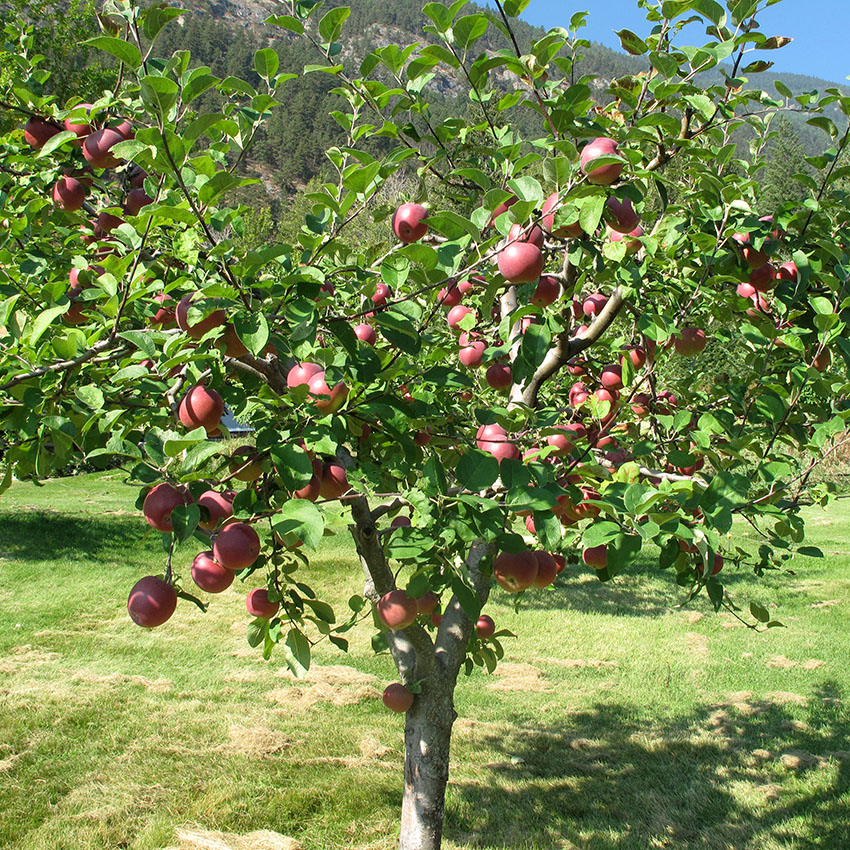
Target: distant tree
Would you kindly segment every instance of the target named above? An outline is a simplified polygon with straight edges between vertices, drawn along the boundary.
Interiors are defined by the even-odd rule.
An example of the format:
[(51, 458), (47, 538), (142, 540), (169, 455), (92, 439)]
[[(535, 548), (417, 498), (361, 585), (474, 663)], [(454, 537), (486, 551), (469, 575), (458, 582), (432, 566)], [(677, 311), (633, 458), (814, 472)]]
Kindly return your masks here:
[(799, 174), (808, 174), (812, 171), (806, 161), (806, 149), (792, 123), (782, 115), (776, 123), (776, 127), (772, 141), (768, 144), (766, 165), (764, 169), (759, 194), (759, 210), (765, 214), (771, 214), (785, 202), (804, 199), (807, 190), (795, 176)]

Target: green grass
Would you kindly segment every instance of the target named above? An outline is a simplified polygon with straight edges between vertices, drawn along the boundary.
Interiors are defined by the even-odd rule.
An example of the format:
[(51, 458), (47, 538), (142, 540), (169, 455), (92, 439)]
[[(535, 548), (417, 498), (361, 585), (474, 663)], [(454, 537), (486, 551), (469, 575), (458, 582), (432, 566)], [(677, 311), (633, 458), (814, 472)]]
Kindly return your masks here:
[[(139, 576), (163, 569), (159, 539), (133, 511), (134, 493), (115, 472), (54, 481), (40, 488), (18, 482), (0, 501), (0, 848), (19, 850), (153, 850), (202, 846), (176, 839), (177, 827), (242, 834), (265, 829), (293, 837), (303, 850), (394, 847), (402, 779), (402, 719), (385, 711), (377, 695), (394, 676), (389, 657), (371, 655), (365, 630), (355, 636), (350, 657), (321, 644), (306, 682), (294, 682), (278, 657), (264, 663), (245, 641), (244, 588), (235, 586), (214, 600), (207, 615), (182, 602), (170, 623), (149, 633), (134, 626), (125, 613), (126, 592)], [(850, 847), (850, 640), (847, 625), (850, 567), (846, 546), (850, 501), (841, 501), (826, 514), (812, 511), (810, 542), (824, 548), (826, 559), (797, 559), (790, 573), (763, 578), (723, 571), (730, 593), (743, 607), (754, 598), (788, 626), (755, 635), (726, 614), (714, 615), (703, 601), (677, 610), (681, 595), (667, 574), (637, 570), (604, 586), (585, 570), (569, 568), (552, 591), (536, 591), (516, 614), (501, 591), (486, 607), (499, 624), (518, 633), (498, 674), (461, 678), (446, 822), (446, 848), (639, 850), (660, 847), (694, 850), (800, 850)], [(309, 577), (339, 605), (362, 585), (347, 539), (329, 539)], [(194, 550), (186, 549), (178, 566), (184, 573)]]

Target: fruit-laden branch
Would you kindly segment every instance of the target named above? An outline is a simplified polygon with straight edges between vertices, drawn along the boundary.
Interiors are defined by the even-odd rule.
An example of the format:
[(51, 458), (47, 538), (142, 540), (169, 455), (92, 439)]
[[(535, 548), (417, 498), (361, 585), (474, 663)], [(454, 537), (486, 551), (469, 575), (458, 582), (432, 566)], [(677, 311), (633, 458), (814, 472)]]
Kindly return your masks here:
[(587, 330), (575, 336), (570, 336), (570, 331), (565, 331), (558, 335), (555, 345), (551, 348), (538, 368), (525, 387), (517, 387), (517, 398), (512, 398), (511, 401), (520, 401), (527, 406), (532, 407), (536, 405), (539, 390), (543, 383), (550, 378), (572, 358), (597, 342), (613, 322), (623, 306), (624, 302), (621, 289), (617, 287), (608, 300), (605, 306), (597, 315)]
[[(0, 386), (0, 391), (7, 390), (27, 380), (52, 373), (63, 372), (71, 369), (93, 359), (100, 353), (108, 350), (117, 344), (117, 340), (111, 336), (95, 344), (84, 352), (72, 359), (61, 361), (20, 374)], [(121, 353), (127, 353), (129, 349), (122, 349)]]
[[(374, 604), (385, 594), (395, 589), (395, 580), (387, 562), (366, 496), (361, 496), (350, 501), (353, 523), (351, 530), (366, 579), (363, 595)], [(391, 630), (386, 633), (388, 644), (404, 683), (411, 683), (427, 677), (430, 672), (434, 656), (434, 647), (430, 637), (422, 626), (415, 624), (403, 629)]]

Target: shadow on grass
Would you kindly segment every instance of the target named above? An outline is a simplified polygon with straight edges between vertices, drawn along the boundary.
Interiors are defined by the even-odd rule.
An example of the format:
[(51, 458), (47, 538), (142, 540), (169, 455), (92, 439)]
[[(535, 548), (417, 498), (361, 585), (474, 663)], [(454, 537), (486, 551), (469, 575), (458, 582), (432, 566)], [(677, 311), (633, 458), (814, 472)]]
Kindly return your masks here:
[(136, 516), (94, 517), (31, 510), (26, 512), (0, 513), (3, 534), (0, 540), (0, 556), (22, 563), (56, 559), (113, 561), (130, 546), (137, 546), (147, 533), (156, 546), (160, 535)]
[(602, 705), (570, 717), (571, 732), (551, 725), (519, 728), (506, 737), (486, 736), (484, 743), (504, 756), (504, 761), (485, 766), (476, 782), (454, 784), (454, 801), (447, 812), (447, 835), (472, 847), (505, 848), (533, 847), (543, 850), (575, 846), (604, 850), (636, 850), (651, 846), (693, 850), (715, 850), (762, 846), (770, 839), (798, 850), (850, 847), (848, 820), (850, 813), (850, 713), (835, 682), (826, 681), (807, 699), (805, 725), (801, 725), (783, 703), (754, 700), (711, 705), (666, 726), (645, 722), (624, 706)]

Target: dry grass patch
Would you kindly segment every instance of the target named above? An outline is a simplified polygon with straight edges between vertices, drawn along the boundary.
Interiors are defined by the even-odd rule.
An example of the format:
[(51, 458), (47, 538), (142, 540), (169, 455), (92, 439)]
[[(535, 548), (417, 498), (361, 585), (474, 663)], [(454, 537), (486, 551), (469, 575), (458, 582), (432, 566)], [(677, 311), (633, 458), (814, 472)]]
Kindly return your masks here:
[(493, 675), (496, 680), (488, 683), (487, 687), (494, 690), (509, 691), (532, 691), (543, 692), (552, 690), (545, 680), (545, 672), (539, 668), (527, 663), (515, 662), (502, 662), (496, 669)]
[(163, 850), (301, 850), (301, 845), (293, 839), (269, 830), (260, 830), (241, 835), (207, 830), (200, 828), (178, 828), (175, 833), (178, 843)]

